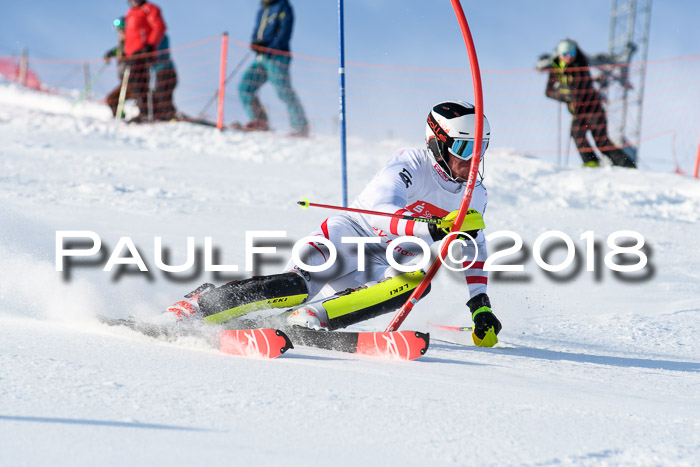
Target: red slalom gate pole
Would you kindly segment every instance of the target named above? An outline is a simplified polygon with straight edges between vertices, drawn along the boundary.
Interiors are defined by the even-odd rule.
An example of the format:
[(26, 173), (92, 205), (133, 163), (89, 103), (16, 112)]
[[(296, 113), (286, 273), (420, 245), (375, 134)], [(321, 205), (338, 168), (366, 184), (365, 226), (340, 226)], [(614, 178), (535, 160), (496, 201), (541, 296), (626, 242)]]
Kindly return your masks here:
[(309, 202), (306, 198), (296, 202), (304, 209), (311, 207), (317, 207), (336, 210), (372, 215), (376, 215), (412, 221), (421, 222), (432, 224), (438, 224), (442, 218), (425, 218), (379, 211), (369, 210), (339, 206), (322, 204)]
[[(451, 232), (459, 231), (471, 201), (481, 157), (483, 125), (483, 98), (480, 71), (475, 48), (468, 24), (459, 0), (451, 0), (452, 5), (459, 23), (468, 53), (472, 76), (475, 100), (475, 115), (476, 119), (475, 126), (475, 146), (466, 187), (458, 213)], [(398, 310), (393, 319), (386, 329), (387, 332), (397, 330), (408, 315), (424, 292), (439, 269), (449, 249), (450, 244), (456, 236), (450, 235), (443, 240), (439, 255), (430, 267), (422, 281), (402, 307)]]
[(220, 66), (219, 90), (218, 97), (217, 122), (216, 126), (221, 131), (223, 128), (224, 102), (226, 79), (227, 51), (228, 43), (228, 33), (224, 32), (222, 36), (222, 42)]

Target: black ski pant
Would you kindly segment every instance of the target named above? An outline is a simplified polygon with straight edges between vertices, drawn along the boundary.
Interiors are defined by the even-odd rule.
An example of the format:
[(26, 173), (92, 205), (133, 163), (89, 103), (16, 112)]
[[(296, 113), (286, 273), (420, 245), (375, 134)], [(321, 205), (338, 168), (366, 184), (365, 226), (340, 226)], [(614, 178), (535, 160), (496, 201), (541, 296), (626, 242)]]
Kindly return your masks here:
[(600, 106), (589, 113), (574, 114), (571, 125), (571, 135), (576, 145), (580, 155), (584, 163), (599, 160), (586, 138), (586, 132), (590, 131), (594, 142), (600, 152), (606, 155), (612, 162), (615, 166), (632, 167), (636, 167), (635, 163), (618, 147), (609, 140), (607, 130), (607, 120), (605, 112)]
[(140, 117), (144, 118), (148, 116), (148, 91), (150, 79), (150, 68), (149, 61), (144, 57), (138, 55), (131, 59), (130, 64), (129, 87), (140, 111)]
[(176, 110), (173, 104), (173, 94), (174, 90), (177, 85), (177, 75), (174, 68), (164, 68), (156, 71), (156, 86), (153, 95), (153, 116), (155, 120), (169, 120), (176, 116)]

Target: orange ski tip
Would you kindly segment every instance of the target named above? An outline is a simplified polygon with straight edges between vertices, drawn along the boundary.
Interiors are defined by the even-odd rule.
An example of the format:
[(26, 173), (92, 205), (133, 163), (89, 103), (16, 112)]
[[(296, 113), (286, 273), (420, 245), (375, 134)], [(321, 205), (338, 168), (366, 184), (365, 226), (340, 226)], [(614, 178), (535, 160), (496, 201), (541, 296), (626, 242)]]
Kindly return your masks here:
[(266, 328), (261, 328), (257, 329), (231, 330), (224, 330), (220, 337), (220, 350), (226, 354), (249, 357), (270, 358), (275, 358), (283, 354), (293, 346), (291, 341), (285, 333), (279, 330)]
[(392, 332), (384, 332), (361, 334), (358, 339), (357, 348), (357, 354), (400, 360), (413, 360), (418, 358), (427, 352), (429, 345), (429, 334), (415, 331), (396, 331)]

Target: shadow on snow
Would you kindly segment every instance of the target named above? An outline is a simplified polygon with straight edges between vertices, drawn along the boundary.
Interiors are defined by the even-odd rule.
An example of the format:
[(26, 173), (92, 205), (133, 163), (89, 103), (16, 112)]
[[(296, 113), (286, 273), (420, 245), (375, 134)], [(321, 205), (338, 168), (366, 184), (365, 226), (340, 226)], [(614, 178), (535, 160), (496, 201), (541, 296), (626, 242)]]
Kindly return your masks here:
[(128, 428), (156, 429), (165, 430), (196, 431), (206, 432), (209, 431), (216, 431), (201, 428), (170, 425), (154, 424), (134, 422), (126, 422), (102, 420), (78, 419), (47, 417), (13, 416), (6, 416), (0, 415), (0, 421), (16, 421), (27, 422), (54, 423), (74, 425), (86, 425)]
[(505, 348), (479, 349), (475, 347), (465, 347), (466, 350), (473, 351), (485, 351), (507, 355), (511, 355), (523, 357), (554, 361), (565, 361), (622, 367), (632, 367), (652, 369), (659, 369), (673, 371), (700, 372), (700, 363), (692, 362), (634, 358), (599, 355), (551, 350), (517, 346)]

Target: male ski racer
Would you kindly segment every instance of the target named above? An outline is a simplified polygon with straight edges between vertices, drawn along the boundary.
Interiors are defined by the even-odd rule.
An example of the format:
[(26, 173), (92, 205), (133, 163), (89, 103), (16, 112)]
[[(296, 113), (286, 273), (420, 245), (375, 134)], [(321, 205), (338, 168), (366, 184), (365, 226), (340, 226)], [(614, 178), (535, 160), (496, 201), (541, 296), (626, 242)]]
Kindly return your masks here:
[[(196, 317), (210, 323), (222, 323), (255, 310), (274, 308), (295, 309), (287, 317), (287, 324), (319, 329), (334, 330), (396, 310), (405, 302), (424, 276), (422, 270), (401, 273), (390, 266), (386, 258), (386, 250), (390, 248), (397, 263), (404, 265), (417, 261), (421, 248), (411, 241), (393, 247), (393, 240), (401, 236), (416, 236), (429, 244), (442, 240), (451, 229), (462, 199), (474, 149), (475, 110), (471, 104), (460, 101), (447, 101), (435, 105), (429, 114), (426, 129), (427, 149), (401, 149), (374, 178), (352, 203), (354, 208), (428, 218), (442, 218), (438, 225), (376, 215), (345, 213), (327, 218), (311, 236), (320, 238), (303, 246), (300, 257), (307, 266), (324, 265), (331, 253), (320, 237), (331, 241), (337, 250), (337, 259), (328, 270), (316, 272), (303, 269), (290, 260), (283, 273), (227, 283), (219, 287), (204, 284), (168, 309), (158, 318), (159, 322), (175, 322)], [(486, 292), (488, 274), (482, 268), (487, 255), (484, 234), (483, 214), (487, 203), (487, 191), (480, 181), (475, 187), (469, 210), (459, 230), (476, 242), (466, 240), (462, 249), (467, 262), (476, 261), (465, 273), (469, 294), (468, 304), (474, 324), (473, 339), (477, 346), (494, 346), (502, 325), (492, 312), (489, 298)], [(358, 243), (344, 243), (341, 237), (360, 237), (369, 241), (364, 246), (364, 254), (358, 259)], [(482, 154), (489, 145), (490, 125), (484, 116)], [(476, 257), (474, 243), (479, 247)], [(333, 291), (328, 295), (326, 285)]]

